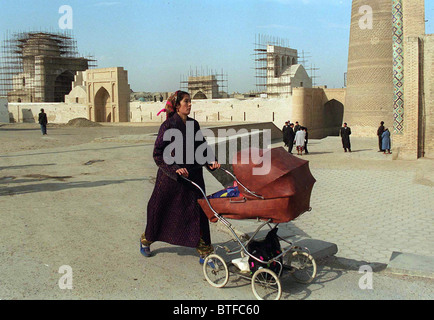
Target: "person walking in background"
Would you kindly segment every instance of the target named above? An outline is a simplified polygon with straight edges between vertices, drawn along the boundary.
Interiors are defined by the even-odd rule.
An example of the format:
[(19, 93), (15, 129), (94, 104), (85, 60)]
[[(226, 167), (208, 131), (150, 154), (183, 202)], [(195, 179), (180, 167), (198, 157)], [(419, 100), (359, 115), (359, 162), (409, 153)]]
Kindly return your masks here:
[(287, 132), (287, 131), (289, 127), (289, 123), (290, 122), (286, 121), (284, 127), (283, 125), (282, 131), (283, 141), (286, 148), (288, 146), (288, 142), (287, 137), (288, 139)]
[(287, 138), (286, 138), (288, 142), (288, 151), (291, 155), (292, 153), (293, 147), (294, 145), (295, 133), (293, 129), (295, 124), (291, 123), (288, 128), (286, 132)]
[(295, 122), (294, 132), (296, 133), (300, 130), (300, 126), (298, 121)]
[(298, 130), (295, 135), (295, 142), (297, 151), (297, 155), (302, 155), (305, 143), (306, 132), (303, 130)]
[(388, 155), (389, 154), (391, 154), (390, 150), (391, 148), (390, 131), (387, 129), (389, 128), (385, 128), (382, 134), (382, 148), (385, 155), (387, 150)]
[(48, 122), (46, 112), (45, 114), (44, 109), (41, 109), (38, 117), (38, 121), (40, 125), (41, 129), (43, 135), (47, 135), (47, 126)]
[(305, 138), (305, 142), (304, 146), (305, 154), (309, 154), (307, 146), (308, 142), (308, 129), (306, 127), (302, 127), (301, 131), (302, 130), (306, 132)]
[(385, 130), (384, 123), (384, 121), (381, 121), (380, 126), (377, 131), (377, 135), (379, 140), (379, 152), (383, 152), (384, 150), (382, 146), (382, 135)]
[(340, 135), (342, 140), (342, 144), (345, 152), (347, 152), (347, 149), (350, 153), (351, 151), (351, 146), (350, 139), (351, 131), (350, 127), (347, 126), (347, 123), (344, 123), (342, 128), (340, 130)]

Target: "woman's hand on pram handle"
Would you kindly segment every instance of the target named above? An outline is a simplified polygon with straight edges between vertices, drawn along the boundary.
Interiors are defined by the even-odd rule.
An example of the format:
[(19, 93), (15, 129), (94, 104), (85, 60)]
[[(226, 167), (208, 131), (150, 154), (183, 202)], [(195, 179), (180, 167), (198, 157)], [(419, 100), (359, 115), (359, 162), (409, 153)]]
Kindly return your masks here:
[(208, 168), (211, 170), (220, 169), (221, 165), (216, 161), (215, 161), (210, 164), (208, 164)]
[(176, 169), (176, 173), (181, 176), (187, 178), (188, 178), (189, 174), (188, 170), (185, 168), (181, 168), (177, 170)]

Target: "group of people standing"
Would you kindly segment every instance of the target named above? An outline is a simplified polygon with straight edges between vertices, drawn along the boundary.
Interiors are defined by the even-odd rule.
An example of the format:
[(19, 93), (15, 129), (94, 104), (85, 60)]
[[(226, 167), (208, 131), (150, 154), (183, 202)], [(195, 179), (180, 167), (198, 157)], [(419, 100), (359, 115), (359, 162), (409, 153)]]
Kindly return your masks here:
[(383, 152), (385, 154), (391, 154), (391, 146), (390, 131), (384, 125), (384, 121), (381, 121), (380, 125), (377, 131), (377, 135), (379, 140), (379, 152)]
[[(391, 142), (390, 133), (389, 129), (384, 126), (384, 121), (381, 121), (380, 126), (377, 131), (377, 133), (379, 144), (379, 152), (384, 152), (384, 154), (391, 154)], [(351, 130), (347, 125), (347, 123), (344, 123), (340, 131), (340, 135), (342, 140), (342, 144), (345, 152), (351, 152), (351, 144), (350, 140)]]
[[(285, 147), (288, 147), (288, 151), (291, 155), (295, 143), (297, 155), (302, 155), (303, 151), (307, 154), (309, 154), (307, 147), (308, 141), (308, 129), (305, 127), (300, 125), (298, 121), (294, 124), (289, 121), (286, 121), (284, 127), (282, 128), (283, 140)], [(340, 131), (340, 135), (342, 140), (342, 144), (345, 152), (351, 152), (351, 143), (350, 141), (351, 129), (345, 122)]]
[(302, 155), (303, 151), (307, 154), (309, 154), (307, 147), (308, 141), (308, 129), (305, 127), (300, 125), (298, 121), (294, 124), (289, 121), (286, 121), (284, 127), (282, 128), (283, 140), (285, 147), (288, 147), (288, 151), (291, 155), (295, 143), (297, 155)]
[[(297, 153), (298, 155), (302, 155), (304, 150), (307, 155), (309, 153), (307, 149), (308, 137), (308, 131), (306, 127), (300, 126), (298, 122), (295, 123), (295, 125), (289, 121), (286, 121), (284, 126), (282, 129), (283, 137), (283, 141), (286, 147), (288, 147), (288, 152), (292, 154), (294, 144), (296, 145)], [(384, 154), (391, 154), (391, 142), (390, 133), (389, 129), (384, 126), (384, 121), (381, 121), (380, 126), (377, 131), (378, 140), (379, 142), (379, 152), (384, 152)], [(344, 123), (340, 130), (340, 135), (344, 152), (351, 152), (351, 140), (350, 142), (351, 129), (346, 122)]]

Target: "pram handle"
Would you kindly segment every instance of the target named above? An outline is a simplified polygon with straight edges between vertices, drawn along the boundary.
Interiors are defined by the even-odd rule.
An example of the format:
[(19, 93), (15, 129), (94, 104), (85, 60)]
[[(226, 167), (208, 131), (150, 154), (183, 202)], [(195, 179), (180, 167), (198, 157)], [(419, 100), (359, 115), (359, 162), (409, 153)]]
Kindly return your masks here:
[(221, 168), (219, 169), (223, 171), (232, 177), (237, 183), (239, 185), (245, 189), (249, 194), (257, 198), (264, 200), (264, 197), (255, 193), (256, 192), (251, 191), (246, 187), (237, 179), (235, 175), (234, 175), (226, 169)]
[[(239, 181), (234, 174), (233, 174), (229, 171), (225, 169), (220, 167), (219, 169), (232, 177), (237, 183), (239, 185), (243, 188), (244, 188), (246, 192), (253, 196), (262, 200), (264, 200), (264, 197), (260, 195), (259, 195), (254, 192), (250, 190)], [(183, 178), (187, 181), (192, 183), (198, 187), (201, 191), (205, 198), (206, 198), (206, 196), (203, 190), (197, 185), (187, 178), (181, 175), (179, 176)], [(192, 168), (189, 169), (191, 170), (197, 170), (202, 168), (202, 166), (195, 166)]]
[[(198, 189), (199, 189), (202, 194), (204, 199), (207, 203), (209, 207), (217, 218), (220, 221), (230, 229), (232, 230), (231, 225), (227, 220), (222, 217), (219, 213), (215, 211), (205, 193), (203, 189), (196, 183), (185, 177), (181, 175), (180, 177), (192, 184)], [(233, 231), (234, 235), (236, 235)]]
[[(221, 221), (227, 226), (231, 226), (232, 225), (217, 212), (215, 211), (210, 202), (204, 190), (196, 183), (185, 177), (181, 175), (180, 176), (181, 178), (189, 182), (194, 185), (197, 189), (199, 189), (202, 194), (204, 199), (207, 203), (209, 207), (217, 218)], [(261, 199), (264, 200), (264, 197), (255, 193), (251, 191), (240, 182), (239, 181), (232, 173), (227, 170), (220, 167), (219, 169), (223, 171), (229, 175), (242, 187), (250, 194), (253, 196)], [(244, 201), (245, 203), (245, 197), (244, 199), (243, 203)]]

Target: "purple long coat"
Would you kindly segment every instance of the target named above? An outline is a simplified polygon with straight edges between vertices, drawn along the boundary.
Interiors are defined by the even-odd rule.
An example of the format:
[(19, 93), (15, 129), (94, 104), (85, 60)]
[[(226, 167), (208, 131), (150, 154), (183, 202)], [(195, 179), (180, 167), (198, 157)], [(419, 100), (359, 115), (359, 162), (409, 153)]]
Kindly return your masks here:
[[(211, 244), (209, 221), (197, 201), (197, 199), (203, 197), (202, 193), (194, 186), (180, 177), (175, 171), (180, 168), (187, 168), (189, 175), (188, 179), (195, 182), (205, 191), (202, 167), (197, 168), (197, 164), (186, 164), (186, 126), (178, 114), (175, 113), (172, 117), (166, 120), (161, 126), (155, 143), (153, 156), (158, 169), (155, 186), (147, 207), (147, 223), (145, 233), (146, 240), (151, 241), (162, 241), (174, 245), (196, 248), (201, 237), (207, 245)], [(171, 141), (163, 141), (164, 133), (169, 129), (177, 129), (182, 132), (183, 140), (183, 159), (182, 163), (175, 163), (171, 165), (166, 164), (163, 158), (163, 153), (165, 148), (174, 141), (173, 137)], [(186, 120), (194, 122), (194, 132), (195, 136), (200, 129), (199, 123), (193, 119), (189, 118)], [(195, 152), (199, 145), (205, 141), (205, 140), (195, 142), (194, 147)]]

